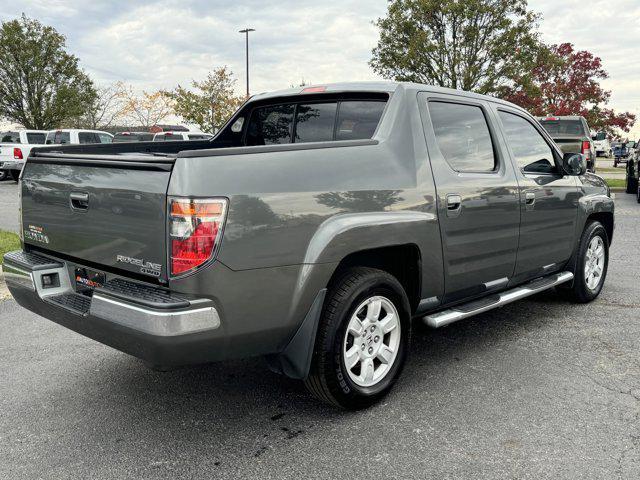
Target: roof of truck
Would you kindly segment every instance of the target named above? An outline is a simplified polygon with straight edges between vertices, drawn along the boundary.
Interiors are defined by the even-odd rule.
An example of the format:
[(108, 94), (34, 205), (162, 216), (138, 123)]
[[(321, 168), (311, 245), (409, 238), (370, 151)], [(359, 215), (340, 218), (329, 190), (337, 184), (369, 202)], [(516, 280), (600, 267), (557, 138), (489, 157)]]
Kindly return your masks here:
[(507, 105), (522, 110), (522, 108), (509, 102), (494, 97), (456, 89), (416, 83), (406, 82), (382, 81), (364, 81), (360, 82), (345, 82), (309, 85), (269, 92), (264, 92), (253, 96), (249, 99), (253, 101), (290, 96), (295, 96), (308, 93), (320, 94), (325, 93), (362, 92), (393, 93), (401, 87), (407, 91), (418, 92), (422, 91), (467, 97), (487, 100), (496, 103)]

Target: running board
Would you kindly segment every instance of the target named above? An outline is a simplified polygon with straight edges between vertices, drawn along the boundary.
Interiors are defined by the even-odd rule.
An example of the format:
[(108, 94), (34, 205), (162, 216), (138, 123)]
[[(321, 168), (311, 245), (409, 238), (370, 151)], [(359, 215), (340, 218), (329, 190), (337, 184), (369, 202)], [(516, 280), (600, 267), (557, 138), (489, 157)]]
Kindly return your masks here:
[(574, 276), (571, 272), (566, 271), (540, 278), (523, 285), (510, 290), (467, 303), (439, 312), (424, 317), (423, 320), (427, 325), (433, 328), (438, 328), (492, 309), (497, 308), (554, 287), (558, 285), (572, 280)]

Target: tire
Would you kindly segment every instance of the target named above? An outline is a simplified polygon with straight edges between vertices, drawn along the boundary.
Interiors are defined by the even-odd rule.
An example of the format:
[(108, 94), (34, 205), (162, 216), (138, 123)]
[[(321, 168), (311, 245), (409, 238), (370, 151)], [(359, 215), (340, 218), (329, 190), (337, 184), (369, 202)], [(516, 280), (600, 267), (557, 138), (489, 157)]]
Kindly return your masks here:
[(6, 179), (7, 177), (7, 172), (3, 170), (0, 170), (0, 181), (2, 181)]
[[(593, 221), (586, 226), (582, 234), (578, 245), (576, 262), (573, 285), (569, 288), (560, 290), (571, 300), (578, 303), (587, 303), (593, 301), (600, 293), (606, 279), (609, 257), (609, 241), (607, 233), (603, 225), (599, 222)], [(591, 265), (594, 269), (599, 265), (596, 271), (600, 269), (600, 273), (595, 284), (591, 281), (592, 277), (586, 275), (587, 271), (587, 262), (594, 256), (598, 247), (602, 247), (602, 256), (595, 255), (602, 260), (596, 263), (592, 262)]]
[[(406, 293), (396, 278), (386, 272), (370, 268), (357, 267), (344, 271), (330, 289), (325, 300), (316, 338), (309, 377), (304, 381), (307, 389), (320, 400), (343, 409), (354, 410), (368, 407), (378, 401), (388, 393), (400, 375), (408, 353), (410, 338), (410, 307)], [(395, 325), (387, 323), (385, 327), (392, 327), (389, 331), (382, 330), (382, 321), (391, 322), (397, 313)], [(346, 363), (349, 358), (354, 359), (351, 369), (347, 368)], [(365, 334), (356, 334), (349, 324)], [(387, 361), (382, 363), (383, 353)]]
[(616, 160), (614, 160), (613, 165), (614, 168), (617, 168), (618, 164), (618, 161)]
[(640, 186), (638, 186), (637, 189), (637, 194), (636, 192), (637, 199), (637, 203), (639, 203), (640, 205)]
[(20, 171), (15, 170), (11, 170), (10, 173), (10, 175), (13, 181), (17, 183), (19, 180)]

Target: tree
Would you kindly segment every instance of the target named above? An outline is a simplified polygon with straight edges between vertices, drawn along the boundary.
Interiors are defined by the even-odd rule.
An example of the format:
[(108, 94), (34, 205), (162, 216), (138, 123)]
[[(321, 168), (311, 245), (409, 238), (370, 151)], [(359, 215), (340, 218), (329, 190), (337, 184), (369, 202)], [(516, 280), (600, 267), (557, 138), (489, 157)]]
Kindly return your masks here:
[(183, 118), (186, 122), (198, 125), (202, 131), (213, 133), (234, 113), (243, 100), (241, 97), (235, 95), (234, 88), (236, 81), (233, 77), (233, 73), (224, 66), (216, 69), (208, 74), (204, 81), (192, 81), (192, 86), (195, 91), (186, 89), (179, 85), (172, 91), (165, 94), (174, 101), (174, 110), (177, 115)]
[(96, 96), (86, 113), (72, 122), (75, 128), (104, 129), (111, 127), (124, 117), (125, 109), (126, 87), (121, 81), (116, 83), (98, 88), (96, 92)]
[(163, 91), (148, 92), (144, 91), (140, 94), (136, 93), (131, 86), (124, 86), (121, 90), (119, 95), (123, 103), (121, 115), (131, 123), (140, 125), (148, 129), (149, 128), (160, 123), (172, 114), (174, 110), (174, 101)]
[(386, 17), (378, 19), (375, 24), (380, 30), (380, 37), (370, 62), (374, 71), (384, 77), (401, 81), (410, 81), (491, 94), (528, 69), (539, 46), (536, 24), (538, 16), (527, 10), (527, 0), (390, 0)]
[(4, 22), (0, 29), (0, 116), (31, 129), (48, 129), (57, 128), (66, 121), (83, 115), (94, 100), (96, 95), (92, 81), (80, 68), (76, 57), (66, 52), (65, 37), (49, 26), (28, 18), (23, 14), (20, 19)]
[(549, 115), (583, 115), (592, 129), (599, 131), (603, 130), (612, 133), (617, 128), (628, 132), (635, 122), (635, 115), (628, 112), (617, 113), (606, 106), (612, 94), (601, 86), (600, 81), (609, 77), (604, 69), (600, 58), (587, 51), (576, 51), (571, 43), (564, 43), (559, 45), (552, 45), (540, 51), (533, 69), (515, 80), (514, 85), (503, 87), (500, 97), (519, 105), (534, 115), (540, 116)]

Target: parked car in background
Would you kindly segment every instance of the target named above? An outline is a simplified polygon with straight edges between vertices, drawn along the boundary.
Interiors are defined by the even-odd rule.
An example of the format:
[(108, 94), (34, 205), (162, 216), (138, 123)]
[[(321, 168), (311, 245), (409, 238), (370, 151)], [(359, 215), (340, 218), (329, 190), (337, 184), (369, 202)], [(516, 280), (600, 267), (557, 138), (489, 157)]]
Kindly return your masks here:
[(213, 138), (213, 135), (201, 132), (168, 131), (169, 132), (161, 132), (154, 134), (153, 139), (154, 142), (169, 141), (176, 141), (203, 140), (207, 140)]
[(594, 148), (596, 153), (596, 157), (603, 156), (611, 159), (612, 154), (612, 150), (610, 142), (606, 132), (599, 132), (592, 137), (594, 144)]
[(113, 142), (113, 135), (107, 132), (95, 130), (73, 129), (60, 129), (48, 132), (46, 139), (46, 144), (48, 145), (83, 144), (108, 144)]
[(0, 180), (10, 177), (17, 181), (26, 159), (34, 145), (44, 145), (47, 131), (23, 129), (25, 130), (19, 130), (5, 131), (0, 133)]
[(604, 285), (614, 224), (614, 202), (605, 181), (587, 172), (584, 155), (562, 152), (538, 122), (521, 108), (497, 98), (424, 85), (372, 81), (309, 87), (256, 95), (238, 110), (213, 140), (54, 147), (34, 150), (23, 171), (21, 186), (23, 249), (5, 255), (3, 268), (8, 288), (20, 305), (73, 330), (161, 367), (264, 355), (273, 371), (304, 381), (310, 392), (327, 403), (349, 409), (363, 408), (382, 398), (400, 376), (408, 352), (412, 317), (435, 329), (557, 286), (572, 301), (589, 302), (597, 297)]
[(114, 135), (113, 139), (113, 143), (136, 142), (148, 141), (152, 141), (154, 137), (154, 134), (150, 132), (133, 132), (128, 131), (124, 132), (119, 132)]
[(564, 153), (579, 153), (585, 155), (587, 162), (587, 167), (589, 171), (595, 173), (596, 169), (596, 151), (593, 142), (591, 138), (590, 129), (585, 118), (580, 116), (551, 116), (549, 117), (539, 118), (540, 123), (558, 145)]
[(629, 157), (630, 153), (628, 146), (628, 141), (623, 143), (618, 143), (612, 148), (614, 160), (613, 167), (617, 167), (619, 163), (625, 163)]

